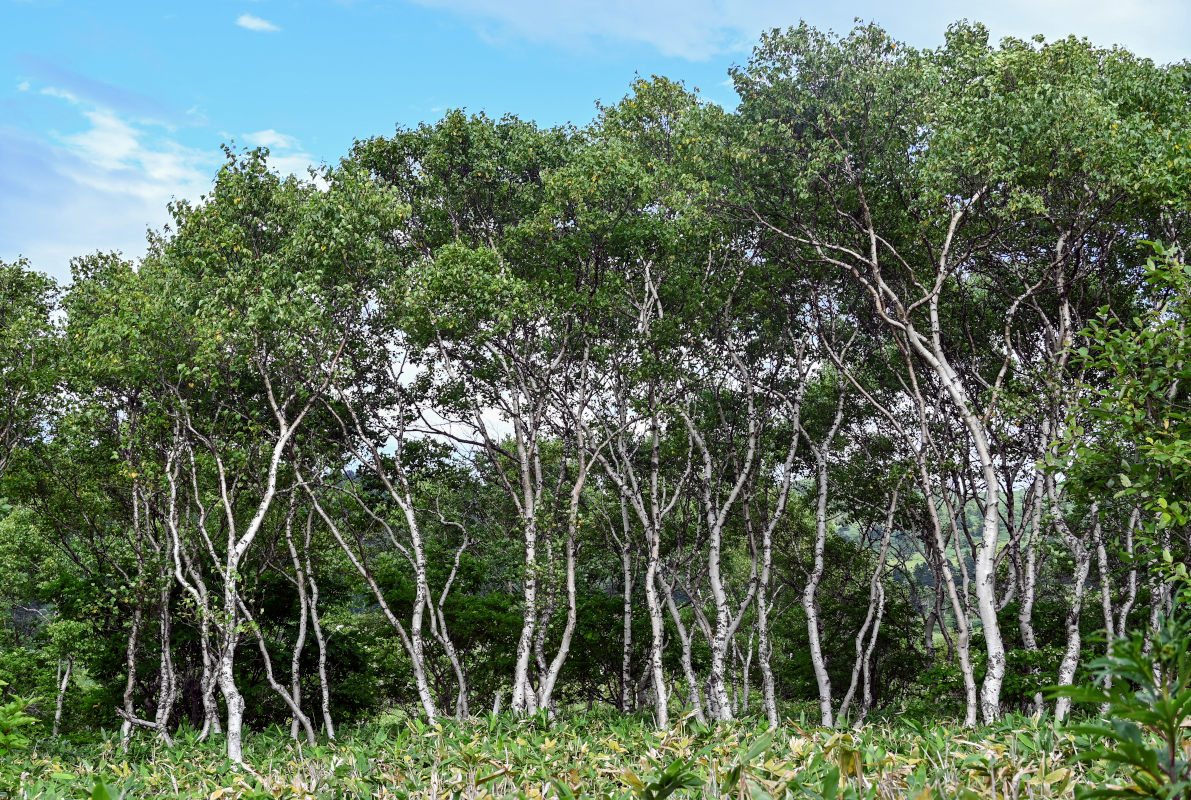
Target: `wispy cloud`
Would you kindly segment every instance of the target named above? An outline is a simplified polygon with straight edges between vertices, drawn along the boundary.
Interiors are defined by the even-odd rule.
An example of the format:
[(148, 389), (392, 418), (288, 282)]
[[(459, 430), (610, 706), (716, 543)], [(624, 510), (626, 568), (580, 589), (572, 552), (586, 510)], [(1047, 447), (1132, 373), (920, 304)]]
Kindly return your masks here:
[(967, 12), (972, 19), (986, 22), (993, 36), (1009, 35), (1024, 38), (1041, 33), (1053, 39), (1073, 34), (1086, 37), (1098, 45), (1106, 46), (1118, 44), (1159, 62), (1175, 62), (1191, 57), (1187, 35), (1191, 20), (1191, 6), (1183, 0), (1134, 0), (1125, 4), (1115, 0), (1050, 0), (1042, 4), (1034, 0), (1008, 0)]
[(712, 0), (656, 0), (647, 4), (634, 0), (573, 0), (564, 4), (553, 0), (415, 0), (421, 4), (449, 11), (475, 25), (481, 36), (491, 41), (512, 37), (562, 47), (589, 46), (608, 41), (652, 46), (664, 55), (696, 60), (704, 60), (718, 54), (737, 50), (767, 25), (797, 22), (797, 12), (788, 0), (761, 0), (752, 2)]
[(31, 86), (29, 81), (25, 80), (17, 84), (17, 90), (21, 92), (25, 92), (30, 90)]
[(297, 137), (270, 129), (242, 135), (241, 140), (252, 146), (269, 148), (268, 164), (271, 169), (283, 175), (291, 174), (301, 178), (307, 178), (310, 167), (317, 164), (316, 158), (305, 150)]
[(251, 14), (244, 13), (236, 19), (236, 24), (240, 27), (253, 31), (260, 32), (280, 32), (280, 27), (264, 19)]
[(1007, 0), (999, 5), (965, 0), (941, 4), (936, 0), (904, 0), (895, 7), (882, 0), (858, 0), (846, 8), (833, 4), (796, 3), (790, 0), (595, 0), (413, 0), (421, 5), (445, 11), (474, 27), (479, 36), (492, 44), (518, 40), (570, 50), (577, 48), (597, 49), (604, 44), (645, 45), (665, 56), (701, 61), (727, 54), (746, 54), (764, 29), (796, 25), (804, 18), (815, 26), (843, 32), (851, 28), (855, 15), (888, 27), (892, 34), (920, 47), (939, 44), (947, 24), (964, 16), (987, 23), (994, 39), (1004, 35), (1028, 36), (1039, 32), (1054, 38), (1074, 33), (1106, 46), (1118, 43), (1160, 61), (1180, 60), (1191, 54), (1186, 35), (1191, 21), (1191, 5), (1184, 0), (1049, 0)]
[(11, 168), (0, 171), (0, 259), (26, 255), (36, 267), (65, 280), (71, 258), (97, 250), (120, 251), (132, 259), (144, 254), (146, 229), (159, 227), (170, 220), (167, 205), (172, 198), (197, 200), (209, 188), (220, 159), (219, 151), (188, 147), (175, 140), (168, 125), (140, 120), (110, 107), (97, 105), (56, 87), (44, 87), (38, 94), (65, 101), (78, 113), (77, 131), (37, 136), (0, 124), (0, 150)]
[[(59, 100), (77, 115), (77, 130), (36, 136), (0, 122), (0, 151), (10, 169), (0, 170), (0, 259), (11, 260), (23, 254), (37, 267), (62, 280), (68, 279), (70, 259), (95, 251), (118, 251), (132, 259), (145, 253), (146, 231), (169, 223), (168, 203), (173, 199), (199, 200), (211, 187), (213, 177), (223, 157), (214, 144), (210, 148), (186, 146), (175, 138), (176, 132), (167, 125), (142, 120), (49, 85), (35, 94)], [(235, 137), (250, 145), (268, 147), (270, 169), (308, 179), (310, 167), (319, 163), (297, 137), (271, 128)]]
[[(79, 104), (79, 98), (73, 93), (63, 89), (53, 86), (48, 86), (41, 89), (40, 93), (47, 96), (54, 97), (65, 100), (73, 104)], [(25, 83), (26, 87), (28, 87), (28, 82)]]
[(34, 84), (52, 87), (58, 91), (67, 93), (77, 100), (86, 101), (96, 106), (109, 108), (120, 114), (142, 120), (172, 125), (184, 125), (190, 122), (174, 108), (152, 97), (101, 80), (77, 73), (43, 57), (26, 53), (15, 56), (14, 61)]
[(272, 129), (267, 129), (258, 132), (245, 134), (243, 138), (248, 143), (254, 146), (283, 149), (296, 149), (301, 146), (297, 138), (286, 134), (280, 133)]

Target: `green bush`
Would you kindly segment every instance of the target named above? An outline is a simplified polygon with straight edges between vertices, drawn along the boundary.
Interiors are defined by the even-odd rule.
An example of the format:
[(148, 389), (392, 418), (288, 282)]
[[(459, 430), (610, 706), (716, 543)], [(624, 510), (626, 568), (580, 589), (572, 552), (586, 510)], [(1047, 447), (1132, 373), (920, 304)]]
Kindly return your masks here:
[[(30, 740), (22, 734), (21, 729), (37, 724), (37, 719), (27, 713), (27, 709), (35, 702), (34, 698), (16, 697), (11, 698), (7, 703), (0, 705), (0, 755), (13, 750), (20, 750), (28, 747)], [(8, 685), (0, 681), (0, 688)]]
[(1107, 721), (1077, 725), (1074, 729), (1100, 743), (1077, 756), (1078, 761), (1104, 761), (1118, 765), (1132, 783), (1125, 786), (1106, 786), (1083, 793), (1081, 797), (1124, 797), (1191, 798), (1191, 744), (1186, 733), (1191, 727), (1191, 615), (1188, 611), (1191, 589), (1186, 584), (1186, 568), (1182, 568), (1179, 577), (1184, 584), (1169, 615), (1156, 633), (1147, 653), (1142, 632), (1114, 643), (1110, 654), (1088, 664), (1093, 676), (1102, 684), (1111, 677), (1111, 688), (1064, 687), (1052, 693), (1057, 696), (1068, 696), (1077, 702), (1107, 704)]

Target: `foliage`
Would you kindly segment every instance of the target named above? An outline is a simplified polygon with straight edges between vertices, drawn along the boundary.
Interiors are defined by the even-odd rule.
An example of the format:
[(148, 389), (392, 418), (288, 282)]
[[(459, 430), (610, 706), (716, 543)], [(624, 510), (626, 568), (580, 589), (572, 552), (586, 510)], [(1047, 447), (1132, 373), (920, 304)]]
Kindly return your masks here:
[(235, 768), (221, 757), (218, 741), (198, 743), (193, 731), (180, 731), (175, 747), (141, 741), (124, 755), (114, 737), (82, 746), (47, 742), (0, 766), (0, 787), (23, 799), (77, 796), (78, 789), (102, 782), (113, 797), (167, 794), (185, 797), (391, 798), (478, 797), (679, 797), (866, 798), (1066, 798), (1106, 777), (1109, 765), (1087, 761), (1065, 765), (1088, 739), (1029, 718), (1014, 717), (997, 726), (968, 732), (949, 724), (881, 724), (850, 732), (806, 728), (790, 723), (770, 733), (749, 722), (706, 727), (684, 717), (669, 731), (655, 731), (641, 720), (578, 712), (550, 725), (541, 720), (498, 717), (430, 725), (411, 719), (346, 729), (339, 741), (310, 747), (287, 741), (276, 727), (246, 747), (247, 769)]
[(1191, 381), (1191, 335), (1187, 332), (1191, 316), (1191, 269), (1171, 251), (1155, 243), (1156, 255), (1145, 260), (1146, 305), (1132, 320), (1117, 319), (1107, 307), (1087, 330), (1093, 345), (1080, 351), (1098, 377), (1086, 401), (1091, 416), (1110, 425), (1105, 436), (1083, 450), (1085, 475), (1098, 467), (1107, 473), (1103, 482), (1143, 505), (1161, 528), (1186, 525), (1191, 518), (1191, 509), (1186, 506), (1186, 488), (1191, 482), (1191, 415), (1187, 410), (1186, 398)]
[[(0, 704), (0, 756), (15, 750), (23, 750), (29, 746), (31, 740), (20, 730), (37, 724), (38, 720), (27, 713), (27, 709), (35, 702), (34, 698), (16, 696), (9, 699), (6, 703)], [(0, 680), (0, 689), (7, 685)]]
[[(741, 105), (726, 111), (666, 77), (639, 78), (583, 128), (449, 111), (441, 120), (357, 143), (343, 162), (302, 177), (275, 174), (264, 150), (231, 150), (206, 197), (177, 203), (142, 260), (100, 253), (77, 259), (63, 288), (20, 261), (0, 267), (0, 673), (65, 735), (0, 768), (28, 795), (190, 792), (231, 796), (417, 794), (886, 797), (1065, 796), (1136, 766), (1140, 788), (1183, 779), (1178, 755), (1186, 659), (1169, 575), (1190, 559), (1191, 274), (1182, 260), (1191, 226), (1191, 72), (1073, 38), (993, 41), (980, 24), (956, 23), (937, 49), (911, 49), (871, 23), (838, 37), (806, 26), (764, 33), (746, 66), (732, 70)], [(1116, 725), (1056, 731), (1038, 713), (1042, 686), (1087, 681), (1084, 641), (1113, 648), (1091, 671), (1104, 688), (1067, 692), (1118, 709)], [(28, 700), (9, 702), (7, 750), (28, 742)], [(959, 709), (974, 728), (978, 704), (989, 727), (966, 734), (948, 722)], [(1060, 766), (1074, 750), (1109, 737), (1089, 761)], [(240, 722), (250, 728), (243, 772), (219, 759), (240, 757)], [(474, 717), (510, 701), (524, 719)]]
[[(1057, 691), (1080, 702), (1102, 704), (1107, 710), (1106, 721), (1076, 726), (1073, 730), (1101, 739), (1102, 743), (1079, 756), (1079, 760), (1104, 762), (1120, 765), (1131, 783), (1106, 785), (1082, 795), (1086, 797), (1132, 797), (1185, 798), (1191, 796), (1191, 605), (1191, 589), (1185, 586), (1175, 602), (1175, 610), (1163, 622), (1150, 643), (1140, 631), (1113, 643), (1110, 654), (1088, 664), (1095, 678), (1110, 688), (1072, 687)], [(1186, 569), (1180, 569), (1180, 580), (1186, 582)]]

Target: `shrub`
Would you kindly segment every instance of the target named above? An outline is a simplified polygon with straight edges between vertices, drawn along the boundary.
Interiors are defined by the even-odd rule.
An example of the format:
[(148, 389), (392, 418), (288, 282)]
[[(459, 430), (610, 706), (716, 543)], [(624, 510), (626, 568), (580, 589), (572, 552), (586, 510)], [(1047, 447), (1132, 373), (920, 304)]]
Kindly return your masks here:
[[(14, 697), (4, 704), (0, 705), (0, 755), (13, 750), (25, 749), (31, 741), (21, 733), (21, 729), (36, 724), (38, 720), (28, 714), (27, 710), (35, 699), (19, 697)], [(0, 681), (0, 689), (8, 684)]]
[(1111, 688), (1064, 687), (1052, 693), (1081, 702), (1107, 704), (1107, 721), (1078, 725), (1072, 730), (1092, 736), (1100, 744), (1076, 757), (1080, 761), (1102, 760), (1119, 765), (1133, 783), (1127, 786), (1109, 786), (1088, 791), (1082, 797), (1130, 797), (1191, 798), (1191, 748), (1186, 733), (1191, 724), (1191, 613), (1187, 612), (1191, 596), (1184, 567), (1178, 576), (1183, 584), (1173, 609), (1154, 636), (1151, 648), (1147, 653), (1141, 631), (1114, 643), (1109, 654), (1088, 664), (1093, 675), (1102, 682), (1111, 676)]

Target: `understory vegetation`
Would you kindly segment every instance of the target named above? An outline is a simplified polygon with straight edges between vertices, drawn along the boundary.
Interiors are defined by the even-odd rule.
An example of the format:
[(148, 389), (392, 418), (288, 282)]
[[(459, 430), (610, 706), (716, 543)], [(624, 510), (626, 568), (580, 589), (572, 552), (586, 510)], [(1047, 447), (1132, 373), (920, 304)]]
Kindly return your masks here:
[(338, 164), (300, 178), (271, 172), (266, 150), (232, 150), (204, 198), (177, 201), (141, 260), (103, 252), (76, 258), (71, 283), (59, 285), (24, 261), (0, 265), (0, 790), (19, 797), (484, 797), (951, 797), (1191, 796), (1187, 565), (1191, 552), (1191, 279), (1184, 252), (1191, 225), (1191, 71), (1075, 39), (990, 41), (983, 26), (962, 23), (935, 50), (910, 49), (870, 24), (838, 37), (804, 26), (764, 33), (749, 62), (731, 73), (741, 104), (725, 110), (666, 78), (639, 79), (588, 125), (551, 127), (452, 111), (437, 122), (358, 142)]
[(792, 723), (770, 732), (758, 721), (707, 727), (686, 716), (664, 731), (654, 729), (646, 719), (578, 712), (554, 723), (541, 718), (498, 718), (460, 723), (449, 719), (433, 726), (414, 720), (369, 724), (334, 742), (310, 746), (292, 741), (280, 727), (264, 732), (245, 748), (250, 771), (233, 767), (215, 742), (200, 743), (195, 732), (182, 733), (174, 748), (144, 740), (123, 753), (117, 736), (83, 746), (52, 742), (0, 769), (0, 787), (13, 786), (16, 798), (71, 798), (90, 795), (98, 782), (111, 797), (185, 796), (235, 798), (543, 797), (595, 796), (661, 798), (675, 792), (677, 797), (907, 798), (1072, 798), (1075, 788), (1110, 783), (1121, 771), (1102, 765), (1071, 764), (1072, 756), (1091, 745), (1088, 735), (1055, 732), (1049, 724), (1014, 715), (993, 726), (968, 729), (956, 724), (876, 724), (859, 731), (833, 731)]

